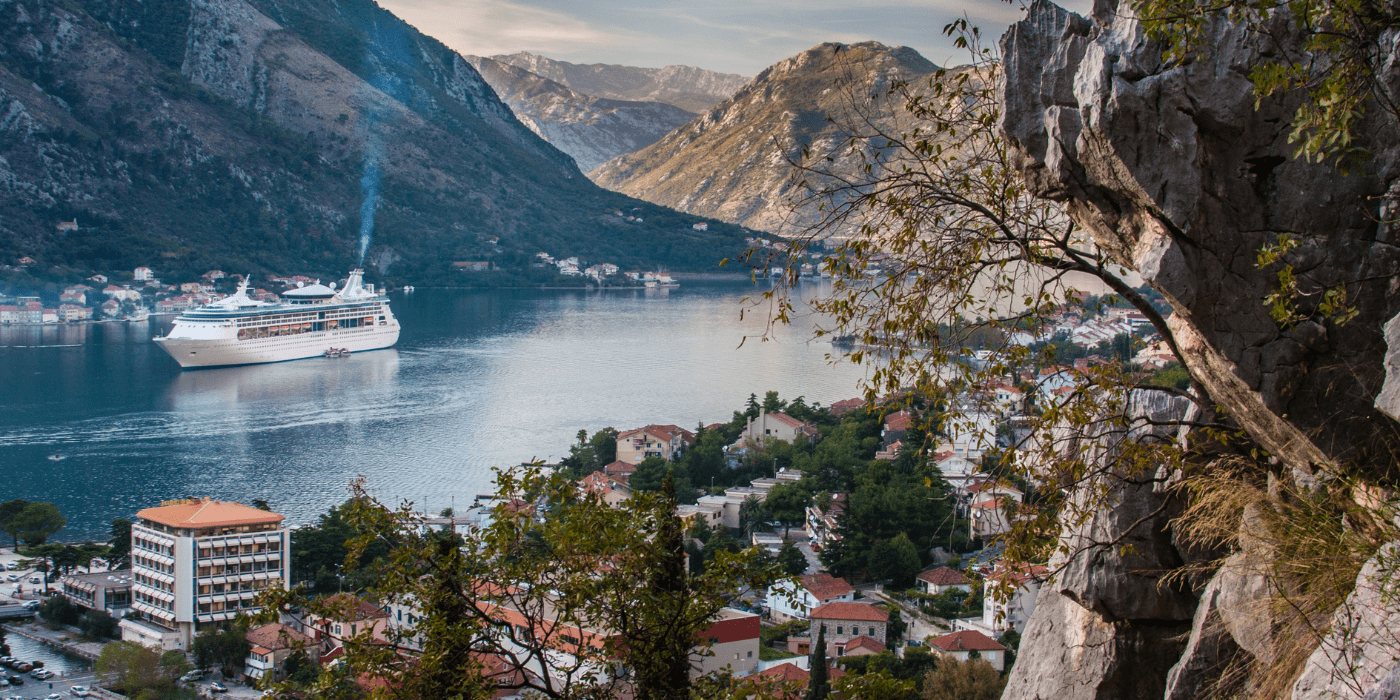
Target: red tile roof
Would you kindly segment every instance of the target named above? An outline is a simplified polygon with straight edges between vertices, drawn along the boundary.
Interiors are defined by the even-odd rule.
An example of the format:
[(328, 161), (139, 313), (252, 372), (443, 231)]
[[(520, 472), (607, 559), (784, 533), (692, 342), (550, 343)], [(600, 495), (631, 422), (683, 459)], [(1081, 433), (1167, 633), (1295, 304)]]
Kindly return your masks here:
[(810, 612), (809, 617), (813, 619), (869, 621), (880, 622), (889, 622), (889, 613), (884, 610), (869, 604), (854, 602), (833, 602), (819, 606)]
[(1006, 648), (1001, 644), (982, 633), (974, 630), (962, 630), (929, 641), (930, 645), (946, 652), (973, 651), (1000, 651)]
[(270, 651), (274, 650), (291, 648), (295, 645), (309, 643), (312, 639), (306, 635), (280, 623), (271, 623), (248, 631), (245, 636), (248, 642), (257, 647), (262, 647)]
[(861, 408), (865, 405), (865, 401), (858, 398), (853, 398), (834, 402), (829, 407), (829, 411), (832, 415), (839, 416)]
[(819, 602), (823, 602), (853, 593), (854, 589), (845, 579), (834, 577), (826, 573), (800, 576), (800, 582)]
[(675, 425), (668, 424), (664, 425), (653, 424), (619, 433), (618, 440), (632, 435), (644, 432), (656, 436), (667, 443), (679, 436), (683, 442), (688, 444), (694, 442), (694, 434)]
[(907, 411), (901, 410), (886, 417), (884, 425), (885, 429), (891, 431), (906, 431), (910, 429), (913, 419), (912, 415)]
[(940, 568), (922, 572), (917, 575), (917, 579), (936, 586), (959, 585), (964, 585), (968, 583), (964, 575), (960, 572), (954, 569), (947, 567), (938, 567)]
[(345, 618), (336, 618), (341, 622), (350, 622), (369, 619), (390, 618), (389, 613), (370, 602), (350, 593), (339, 593), (328, 597), (324, 600), (325, 605), (330, 606), (335, 610), (348, 612), (349, 616)]
[(886, 645), (867, 635), (861, 635), (848, 641), (845, 646), (845, 650), (847, 654), (856, 649), (864, 648), (879, 654), (887, 649)]
[(607, 465), (603, 469), (604, 472), (611, 475), (622, 474), (629, 474), (634, 473), (637, 469), (636, 465), (623, 461), (618, 460)]
[(790, 682), (795, 682), (805, 684), (810, 680), (810, 673), (798, 667), (793, 663), (787, 662), (769, 668), (756, 674), (760, 678), (777, 678), (783, 681)]

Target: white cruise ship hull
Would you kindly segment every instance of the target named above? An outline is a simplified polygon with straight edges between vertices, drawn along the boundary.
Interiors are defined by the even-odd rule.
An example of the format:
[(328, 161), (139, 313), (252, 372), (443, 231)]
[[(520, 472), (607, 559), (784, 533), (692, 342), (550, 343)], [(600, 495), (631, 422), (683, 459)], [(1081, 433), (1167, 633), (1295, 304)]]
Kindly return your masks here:
[(236, 339), (202, 339), (158, 338), (153, 340), (183, 368), (215, 367), (269, 363), (320, 357), (330, 348), (345, 349), (351, 352), (360, 352), (388, 348), (396, 343), (401, 329), (395, 325), (306, 333), (290, 336), (240, 340)]

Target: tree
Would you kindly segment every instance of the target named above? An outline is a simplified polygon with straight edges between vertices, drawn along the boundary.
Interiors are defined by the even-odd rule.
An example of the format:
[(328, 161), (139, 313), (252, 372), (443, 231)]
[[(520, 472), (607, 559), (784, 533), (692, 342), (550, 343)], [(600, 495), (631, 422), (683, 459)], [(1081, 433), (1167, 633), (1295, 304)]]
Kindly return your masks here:
[(49, 598), (40, 606), (39, 613), (40, 617), (55, 626), (77, 625), (82, 619), (82, 611), (64, 596), (57, 595)]
[(786, 538), (791, 526), (795, 524), (805, 522), (806, 514), (806, 509), (811, 500), (811, 493), (802, 486), (801, 482), (778, 484), (771, 489), (765, 502), (770, 516), (775, 520), (784, 523), (784, 537)]
[(226, 627), (205, 630), (195, 637), (192, 647), (196, 666), (203, 669), (219, 666), (225, 675), (231, 677), (237, 674), (251, 647), (246, 637), (247, 629), (247, 620), (238, 619)]
[(14, 546), (17, 550), (18, 546), (18, 530), (14, 528), (12, 524), (17, 516), (29, 505), (28, 501), (21, 499), (14, 499), (0, 503), (0, 528), (12, 537)]
[(889, 588), (903, 590), (912, 586), (914, 577), (921, 571), (921, 563), (918, 551), (907, 535), (901, 533), (894, 538), (878, 542), (870, 551), (869, 572), (873, 579), (889, 581)]
[(659, 491), (667, 475), (674, 467), (662, 457), (651, 456), (644, 459), (637, 465), (637, 469), (629, 479), (629, 485), (634, 492), (641, 491)]
[(979, 659), (960, 662), (945, 657), (925, 678), (922, 696), (925, 700), (996, 700), (1000, 697), (1005, 685), (1005, 680), (988, 661)]
[(777, 561), (779, 568), (787, 575), (798, 576), (806, 573), (809, 567), (809, 563), (805, 555), (790, 541), (785, 541), (778, 554)]
[(117, 639), (120, 635), (119, 621), (104, 611), (98, 610), (91, 610), (84, 614), (78, 624), (81, 631), (86, 635), (95, 639)]
[(30, 503), (14, 517), (7, 532), (20, 541), (32, 546), (44, 544), (50, 536), (63, 529), (66, 524), (66, 519), (55, 505), (45, 502)]
[(271, 511), (272, 509), (267, 501), (263, 499), (253, 499), (251, 502), (254, 507), (260, 510), (267, 511)]
[(918, 698), (913, 681), (896, 679), (884, 670), (859, 674), (850, 673), (836, 680), (833, 688), (837, 697), (863, 700), (914, 700)]
[(112, 521), (108, 543), (109, 552), (105, 558), (110, 569), (126, 569), (131, 567), (130, 555), (131, 551), (131, 532), (132, 522), (124, 518), (117, 518)]
[(818, 630), (810, 655), (810, 673), (808, 689), (804, 700), (824, 700), (829, 695), (830, 689), (828, 683), (828, 664), (824, 637), (825, 625), (814, 622), (813, 624)]
[(105, 645), (94, 668), (102, 686), (134, 698), (147, 689), (167, 689), (173, 686), (175, 679), (167, 675), (161, 667), (161, 655), (136, 643), (121, 641)]

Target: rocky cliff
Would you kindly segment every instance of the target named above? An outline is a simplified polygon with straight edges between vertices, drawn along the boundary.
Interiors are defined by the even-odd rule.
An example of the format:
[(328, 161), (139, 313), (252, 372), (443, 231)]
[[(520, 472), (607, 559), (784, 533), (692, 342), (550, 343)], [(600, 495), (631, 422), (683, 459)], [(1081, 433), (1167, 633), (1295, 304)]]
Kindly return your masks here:
[[(815, 211), (793, 211), (792, 200), (796, 192), (791, 162), (800, 158), (803, 146), (843, 159), (829, 166), (837, 174), (857, 166), (857, 159), (842, 156), (845, 135), (835, 120), (857, 122), (866, 115), (855, 114), (856, 97), (884, 91), (894, 80), (925, 82), (938, 68), (911, 49), (868, 42), (853, 45), (823, 44), (769, 67), (735, 95), (646, 149), (617, 158), (589, 174), (601, 186), (669, 207), (775, 233), (795, 233), (815, 218)], [(879, 123), (889, 124), (890, 114), (869, 115)]]
[(695, 117), (693, 113), (663, 102), (628, 101), (602, 98), (586, 95), (521, 68), (485, 57), (467, 56), (468, 60), (509, 107), (523, 124), (552, 145), (573, 157), (581, 170), (587, 172), (615, 157), (644, 148)]
[[(1395, 580), (1394, 559), (1383, 546), (1347, 585), (1355, 590), (1331, 614), (1318, 617), (1324, 636), (1308, 636), (1302, 657), (1281, 658), (1298, 640), (1283, 639), (1267, 602), (1290, 594), (1279, 586), (1281, 489), (1332, 499), (1351, 532), (1382, 539), (1394, 535), (1379, 514), (1400, 478), (1396, 422), (1373, 407), (1385, 374), (1387, 347), (1381, 327), (1400, 310), (1400, 259), (1392, 210), (1400, 169), (1400, 140), (1392, 115), (1371, 109), (1357, 133), (1374, 158), (1348, 171), (1296, 157), (1288, 136), (1301, 95), (1289, 94), (1256, 102), (1248, 75), (1272, 47), (1245, 27), (1217, 20), (1192, 59), (1168, 64), (1127, 5), (1105, 0), (1084, 18), (1041, 0), (1002, 39), (1005, 73), (1002, 131), (1033, 192), (1065, 203), (1068, 214), (1120, 263), (1137, 272), (1173, 306), (1171, 325), (1190, 369), (1211, 401), (1263, 451), (1257, 474), (1273, 495), (1235, 515), (1241, 525), (1235, 547), (1184, 604), (1176, 589), (1108, 591), (1107, 601), (1093, 602), (1087, 583), (1123, 568), (1117, 555), (1063, 562), (1072, 574), (1043, 587), (1004, 698), (1195, 698), (1235, 681), (1251, 693), (1271, 683), (1246, 670), (1267, 668), (1287, 675), (1282, 691), (1269, 694), (1301, 700), (1362, 697), (1385, 677), (1400, 658), (1400, 640), (1382, 629), (1394, 615), (1393, 599), (1377, 593)], [(1278, 286), (1276, 267), (1259, 267), (1255, 255), (1281, 234), (1292, 234), (1301, 245), (1285, 258), (1304, 279), (1299, 300), (1307, 320), (1284, 327), (1261, 300)], [(1318, 312), (1320, 290), (1344, 284), (1357, 316), (1343, 324)], [(1158, 494), (1126, 494), (1106, 506), (1103, 518), (1122, 520), (1153, 506)], [(1154, 547), (1169, 552), (1178, 545), (1176, 525), (1158, 523), (1146, 529)], [(1285, 16), (1275, 16), (1274, 36), (1287, 51), (1302, 45)], [(1380, 63), (1379, 84), (1393, 86), (1400, 76), (1393, 61)], [(1221, 679), (1227, 667), (1238, 677)]]
[(658, 102), (669, 104), (692, 113), (703, 112), (731, 96), (750, 80), (740, 75), (719, 73), (691, 66), (672, 65), (661, 68), (645, 68), (607, 64), (575, 64), (525, 52), (515, 54), (491, 56), (493, 60), (520, 68), (584, 94), (612, 100)]
[[(416, 279), (449, 274), (452, 259), (525, 260), (538, 249), (632, 265), (708, 266), (743, 246), (736, 229), (712, 226), (706, 235), (691, 230), (694, 220), (598, 188), (581, 175), (573, 160), (521, 124), (467, 61), (367, 0), (79, 0), (0, 0), (0, 230), (0, 263), (31, 256), (36, 275), (61, 278), (144, 265), (174, 274), (223, 269), (341, 273), (359, 260), (362, 220), (371, 234), (369, 255), (383, 274)], [(626, 221), (614, 212), (636, 208), (643, 221)], [(77, 218), (78, 231), (58, 231), (55, 224)]]

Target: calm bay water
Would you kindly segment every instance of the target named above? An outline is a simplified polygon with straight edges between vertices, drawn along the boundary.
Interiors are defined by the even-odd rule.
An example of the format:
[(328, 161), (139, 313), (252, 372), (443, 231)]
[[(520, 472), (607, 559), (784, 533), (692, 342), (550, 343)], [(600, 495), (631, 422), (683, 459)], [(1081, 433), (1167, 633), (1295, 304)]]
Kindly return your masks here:
[(376, 494), (393, 502), (405, 498), (434, 511), (491, 491), (492, 469), (535, 458), (558, 460), (580, 429), (726, 421), (751, 393), (777, 390), (788, 400), (800, 395), (825, 404), (856, 395), (864, 367), (828, 363), (829, 343), (810, 339), (816, 319), (801, 316), (762, 343), (767, 307), (745, 309), (744, 297), (764, 291), (745, 281), (685, 280), (679, 289), (593, 292), (425, 290), (392, 298), (404, 332), (395, 348), (338, 359), (313, 359), (270, 365), (182, 372), (149, 338), (168, 329), (170, 321), (0, 329), (0, 497), (54, 501), (69, 519), (60, 539), (103, 537), (110, 521), (170, 498), (202, 496), (241, 501), (263, 498), (295, 522), (306, 522), (346, 497), (350, 479), (363, 474)]

